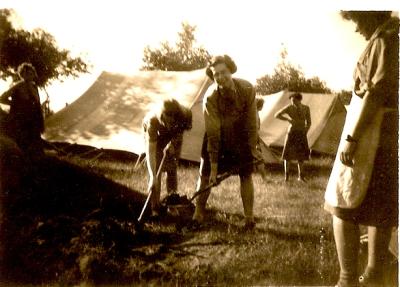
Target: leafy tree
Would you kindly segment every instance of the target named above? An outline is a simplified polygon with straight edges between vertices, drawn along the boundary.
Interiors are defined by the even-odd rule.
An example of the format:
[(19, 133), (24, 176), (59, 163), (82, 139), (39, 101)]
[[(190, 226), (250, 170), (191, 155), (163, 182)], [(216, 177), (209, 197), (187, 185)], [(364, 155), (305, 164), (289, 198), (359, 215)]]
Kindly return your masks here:
[(80, 57), (72, 57), (69, 51), (58, 47), (53, 36), (41, 29), (36, 29), (31, 32), (15, 28), (9, 18), (14, 14), (14, 10), (4, 9), (0, 9), (0, 78), (4, 80), (8, 78), (17, 79), (16, 71), (18, 66), (24, 62), (30, 62), (36, 68), (38, 75), (37, 83), (39, 87), (44, 87), (54, 80), (71, 76), (75, 77), (82, 73), (88, 72), (88, 64), (83, 61)]
[(259, 78), (256, 81), (255, 89), (258, 94), (265, 95), (276, 93), (282, 90), (289, 90), (302, 92), (325, 93), (331, 93), (331, 90), (326, 86), (325, 82), (321, 81), (318, 77), (314, 77), (309, 79), (306, 79), (303, 72), (301, 71), (300, 67), (294, 67), (291, 63), (287, 61), (287, 50), (283, 49), (281, 53), (281, 61), (274, 70), (274, 73), (271, 75), (266, 75)]
[(156, 48), (152, 48), (148, 46), (145, 47), (143, 59), (144, 65), (141, 69), (145, 70), (182, 71), (188, 71), (203, 68), (207, 66), (207, 64), (211, 57), (207, 50), (206, 50), (201, 46), (196, 46), (196, 40), (194, 34), (197, 26), (192, 26), (186, 23), (182, 23), (182, 30), (178, 34), (178, 40), (174, 46), (171, 46), (169, 42), (165, 41), (160, 43), (160, 47)]

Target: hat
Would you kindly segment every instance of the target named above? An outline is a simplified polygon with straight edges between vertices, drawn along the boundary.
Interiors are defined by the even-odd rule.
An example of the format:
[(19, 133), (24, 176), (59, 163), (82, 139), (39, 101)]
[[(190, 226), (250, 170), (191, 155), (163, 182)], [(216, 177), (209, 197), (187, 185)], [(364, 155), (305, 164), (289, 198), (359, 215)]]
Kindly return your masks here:
[(302, 96), (301, 93), (295, 92), (297, 93), (292, 93), (289, 97), (289, 99), (293, 98), (297, 99), (301, 101), (302, 100)]

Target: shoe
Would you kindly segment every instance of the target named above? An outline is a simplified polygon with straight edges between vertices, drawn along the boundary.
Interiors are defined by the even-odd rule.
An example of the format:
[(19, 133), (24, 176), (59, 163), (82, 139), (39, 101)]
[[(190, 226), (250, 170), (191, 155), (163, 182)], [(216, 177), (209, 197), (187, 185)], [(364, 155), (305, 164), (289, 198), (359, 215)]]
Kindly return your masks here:
[(247, 221), (246, 221), (245, 225), (243, 227), (243, 231), (252, 231), (256, 228), (255, 227), (256, 224), (254, 220), (249, 221), (251, 220)]
[(196, 208), (192, 218), (192, 221), (197, 221), (198, 223), (202, 223), (204, 222), (204, 218), (205, 218), (204, 212), (201, 212), (198, 210)]
[(160, 212), (157, 210), (153, 210), (152, 209), (151, 214), (149, 218), (150, 220), (155, 221), (153, 220), (158, 220), (160, 217)]
[(202, 223), (201, 223), (196, 220), (191, 220), (185, 228), (182, 228), (188, 231), (198, 231), (203, 227)]
[(334, 286), (337, 287), (361, 287), (357, 284), (353, 285), (355, 284), (350, 284), (350, 285), (348, 284), (338, 283)]
[(383, 286), (383, 277), (377, 274), (377, 273), (365, 271), (364, 274), (359, 277), (359, 282), (360, 286), (365, 287), (374, 287)]
[(361, 287), (357, 284), (359, 283), (349, 284), (351, 283), (346, 283), (342, 281), (340, 281), (334, 286), (337, 287)]
[(298, 180), (300, 182), (306, 182), (305, 178), (303, 177), (298, 177), (297, 181)]

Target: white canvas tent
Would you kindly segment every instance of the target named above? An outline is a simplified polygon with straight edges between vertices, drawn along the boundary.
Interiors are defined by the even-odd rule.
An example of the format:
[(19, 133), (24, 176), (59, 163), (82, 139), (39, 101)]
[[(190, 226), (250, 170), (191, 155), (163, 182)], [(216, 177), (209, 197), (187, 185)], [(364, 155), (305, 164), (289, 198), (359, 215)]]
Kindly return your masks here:
[[(148, 111), (168, 97), (173, 97), (183, 104), (191, 108), (193, 115), (193, 127), (191, 131), (185, 133), (181, 156), (184, 160), (199, 161), (204, 133), (204, 122), (202, 110), (202, 103), (204, 95), (211, 82), (205, 75), (204, 69), (191, 72), (144, 71), (128, 76), (103, 72), (88, 90), (77, 100), (46, 120), (46, 131), (44, 136), (46, 140), (67, 142), (93, 146), (99, 148), (124, 150), (139, 154), (144, 153), (144, 140), (142, 132), (142, 120)], [(332, 111), (337, 99), (331, 95), (310, 96), (305, 94), (304, 102), (310, 105), (313, 122), (310, 141), (317, 150), (325, 152), (331, 149), (330, 140), (334, 141), (333, 146), (337, 145), (338, 138), (325, 130), (327, 125), (338, 127), (336, 122), (332, 124), (329, 120), (335, 117)], [(286, 130), (286, 124), (273, 118), (273, 113), (288, 102), (283, 92), (278, 94), (264, 97), (265, 101), (264, 108), (261, 112), (261, 138), (269, 145), (282, 145)], [(278, 162), (279, 158), (268, 147), (264, 146), (263, 151), (264, 160), (268, 162)]]
[[(144, 153), (144, 143), (142, 131), (142, 121), (146, 113), (169, 96), (177, 99), (180, 103), (190, 107), (197, 99), (201, 100), (210, 82), (203, 69), (191, 72), (179, 72), (145, 71), (128, 76), (103, 72), (88, 90), (77, 100), (46, 120), (46, 126), (45, 139), (52, 141), (62, 141), (92, 146), (96, 147), (129, 151), (138, 154)], [(199, 162), (201, 146), (201, 140), (204, 134), (204, 122), (199, 112), (196, 108), (193, 112), (194, 125), (192, 131), (184, 135), (184, 143), (182, 151), (182, 158)]]
[[(131, 76), (121, 75), (103, 72), (88, 90), (77, 100), (46, 120), (46, 131), (44, 136), (46, 140), (53, 141), (74, 143), (101, 148), (130, 151), (136, 154), (144, 153), (144, 138), (142, 132), (142, 121), (147, 112), (168, 97), (173, 97), (181, 103), (191, 108), (193, 116), (193, 128), (184, 134), (183, 145), (181, 155), (182, 159), (199, 162), (204, 134), (204, 121), (202, 109), (202, 103), (203, 97), (211, 82), (205, 75), (204, 69), (191, 72), (173, 72), (153, 71), (139, 72)], [(265, 147), (263, 153), (265, 161), (275, 162), (279, 160)]]
[[(302, 103), (308, 105), (310, 109), (312, 125), (307, 136), (310, 148), (321, 153), (334, 154), (336, 153), (346, 114), (346, 111), (338, 96), (331, 94), (318, 94), (302, 93), (303, 97)], [(261, 121), (260, 136), (268, 146), (283, 146), (288, 126), (288, 123), (274, 118), (274, 114), (279, 110), (290, 103), (288, 92), (282, 91), (281, 92), (263, 97), (264, 101), (263, 109), (259, 112)]]

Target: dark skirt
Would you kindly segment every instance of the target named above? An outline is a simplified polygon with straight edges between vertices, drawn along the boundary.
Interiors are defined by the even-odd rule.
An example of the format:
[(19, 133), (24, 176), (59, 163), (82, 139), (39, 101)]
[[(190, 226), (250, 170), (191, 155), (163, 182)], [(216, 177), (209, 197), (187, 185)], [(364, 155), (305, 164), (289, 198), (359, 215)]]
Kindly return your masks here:
[(282, 156), (282, 160), (299, 160), (303, 161), (309, 159), (310, 152), (307, 139), (306, 132), (304, 131), (293, 130), (289, 131), (286, 137), (283, 151)]
[[(227, 150), (222, 145), (219, 151), (218, 164), (218, 174), (222, 174), (228, 172), (234, 174), (238, 174), (242, 176), (246, 176), (251, 174), (254, 169), (253, 157), (249, 148), (241, 148), (236, 151)], [(201, 158), (200, 175), (203, 177), (209, 177), (211, 169), (211, 164), (209, 156), (209, 152), (207, 150), (207, 137), (205, 134), (203, 141), (201, 154)]]
[(357, 224), (382, 227), (392, 227), (398, 225), (398, 133), (398, 113), (393, 112), (385, 115), (381, 129), (381, 135), (379, 144), (375, 159), (371, 178), (365, 199), (358, 208), (352, 209), (342, 209), (325, 204), (325, 209), (334, 215), (344, 220), (351, 221)]

